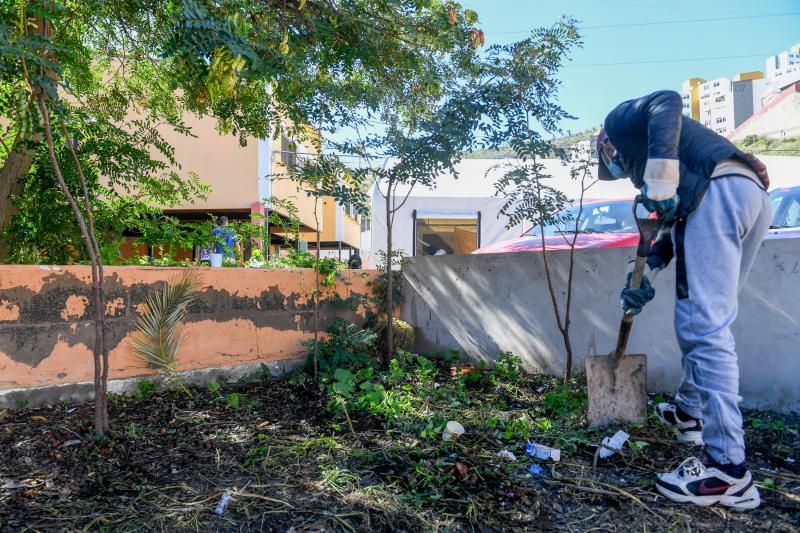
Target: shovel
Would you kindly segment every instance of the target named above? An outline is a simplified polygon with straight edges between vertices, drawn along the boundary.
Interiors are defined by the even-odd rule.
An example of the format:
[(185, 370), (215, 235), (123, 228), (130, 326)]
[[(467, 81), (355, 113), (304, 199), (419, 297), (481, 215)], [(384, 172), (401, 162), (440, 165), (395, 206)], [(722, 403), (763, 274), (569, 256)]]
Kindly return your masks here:
[[(616, 348), (611, 354), (589, 356), (585, 359), (589, 405), (588, 410), (588, 422), (591, 427), (603, 427), (613, 424), (639, 423), (644, 424), (647, 418), (647, 371), (646, 354), (633, 354), (625, 355), (634, 317), (625, 312), (621, 321)], [(636, 216), (641, 197), (637, 195), (633, 205), (633, 212), (639, 233), (639, 242), (630, 287), (639, 288), (641, 283), (651, 242), (660, 226), (656, 219), (641, 219)]]

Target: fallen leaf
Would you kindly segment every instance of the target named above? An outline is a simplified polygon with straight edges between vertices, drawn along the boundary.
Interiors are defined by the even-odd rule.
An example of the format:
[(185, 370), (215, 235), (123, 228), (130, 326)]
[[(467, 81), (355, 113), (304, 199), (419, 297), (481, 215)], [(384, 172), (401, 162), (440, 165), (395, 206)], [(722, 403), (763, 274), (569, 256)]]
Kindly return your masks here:
[(454, 466), (457, 476), (460, 479), (466, 479), (466, 478), (468, 474), (468, 470), (467, 466), (462, 463), (458, 462), (456, 462)]
[(42, 422), (46, 422), (47, 420), (47, 418), (43, 416), (39, 415), (30, 416), (32, 421)]

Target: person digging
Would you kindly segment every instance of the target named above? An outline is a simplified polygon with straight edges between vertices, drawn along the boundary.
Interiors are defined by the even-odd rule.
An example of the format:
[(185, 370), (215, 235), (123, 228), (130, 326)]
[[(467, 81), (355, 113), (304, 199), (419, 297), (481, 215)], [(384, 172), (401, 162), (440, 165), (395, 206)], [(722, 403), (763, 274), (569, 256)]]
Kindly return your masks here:
[(658, 420), (677, 429), (677, 439), (683, 443), (706, 444), (702, 458), (688, 457), (672, 472), (657, 475), (656, 489), (672, 501), (708, 505), (716, 503), (740, 509), (751, 509), (760, 506), (760, 496), (745, 462), (744, 434), (739, 406), (739, 371), (731, 325), (737, 315), (738, 293), (746, 279), (772, 218), (768, 195), (769, 179), (764, 165), (758, 159), (737, 149), (731, 142), (683, 114), (681, 96), (675, 91), (661, 91), (622, 103), (610, 112), (597, 139), (600, 180), (630, 179), (641, 192), (643, 206), (656, 213), (664, 228), (657, 236), (649, 254), (644, 278), (639, 289), (630, 289), (630, 268), (620, 302), (626, 312), (636, 315), (655, 294), (653, 283), (658, 272), (676, 258), (676, 300), (674, 324), (682, 356), (682, 375), (674, 403), (659, 403), (655, 409)]

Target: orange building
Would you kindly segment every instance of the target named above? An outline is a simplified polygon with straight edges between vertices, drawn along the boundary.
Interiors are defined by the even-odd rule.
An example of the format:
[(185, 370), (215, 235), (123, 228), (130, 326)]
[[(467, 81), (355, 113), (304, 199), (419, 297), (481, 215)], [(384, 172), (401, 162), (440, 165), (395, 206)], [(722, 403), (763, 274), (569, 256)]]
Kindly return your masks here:
[[(337, 204), (333, 198), (326, 197), (318, 201), (286, 177), (287, 165), (293, 163), (297, 157), (312, 156), (316, 151), (310, 142), (293, 140), (282, 134), (278, 139), (248, 139), (247, 146), (241, 146), (235, 135), (222, 135), (217, 131), (215, 118), (187, 116), (185, 122), (191, 129), (193, 136), (182, 135), (173, 131), (163, 131), (163, 137), (175, 149), (175, 159), (180, 166), (179, 173), (186, 176), (194, 172), (201, 182), (210, 186), (211, 190), (207, 198), (163, 209), (165, 213), (187, 222), (208, 220), (210, 216), (226, 216), (231, 220), (250, 220), (255, 213), (266, 217), (271, 211), (270, 198), (288, 200), (296, 207), (300, 225), (300, 237), (312, 250), (316, 242), (316, 230), (320, 230), (321, 250), (345, 258), (360, 246), (360, 221), (352, 209)], [(270, 227), (270, 253), (278, 252), (285, 241), (280, 227)], [(179, 259), (196, 256), (199, 250), (184, 250), (175, 255)], [(135, 251), (128, 245), (125, 255), (144, 254), (149, 252), (142, 247)], [(317, 203), (318, 227), (313, 213)], [(275, 206), (275, 211), (285, 217), (280, 207)]]

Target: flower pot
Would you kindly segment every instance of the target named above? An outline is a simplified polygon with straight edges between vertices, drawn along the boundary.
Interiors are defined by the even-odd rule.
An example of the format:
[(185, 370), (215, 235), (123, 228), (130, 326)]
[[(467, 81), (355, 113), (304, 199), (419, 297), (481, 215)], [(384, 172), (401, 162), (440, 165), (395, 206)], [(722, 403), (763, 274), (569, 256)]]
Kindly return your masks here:
[(210, 254), (210, 266), (212, 267), (216, 267), (218, 268), (222, 266), (222, 264), (223, 254), (219, 254), (214, 253)]

